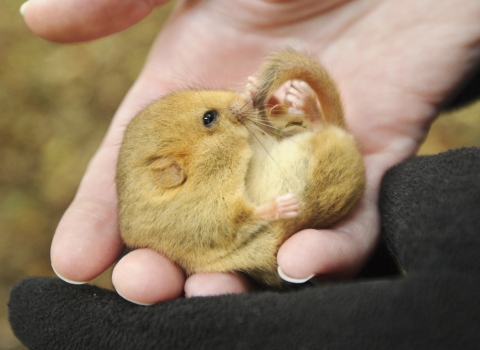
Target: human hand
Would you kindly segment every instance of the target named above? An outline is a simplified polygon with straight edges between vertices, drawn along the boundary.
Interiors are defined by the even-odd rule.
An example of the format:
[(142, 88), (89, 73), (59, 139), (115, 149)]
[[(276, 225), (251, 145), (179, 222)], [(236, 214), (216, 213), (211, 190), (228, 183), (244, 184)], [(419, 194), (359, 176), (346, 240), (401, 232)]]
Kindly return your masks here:
[[(143, 71), (119, 108), (100, 148), (90, 163), (74, 200), (62, 219), (52, 242), (51, 259), (57, 273), (70, 281), (88, 281), (102, 272), (116, 259), (123, 247), (118, 230), (114, 184), (114, 164), (125, 125), (142, 106), (169, 91), (186, 85), (230, 88), (242, 84), (267, 52), (289, 45), (306, 48), (320, 58), (337, 82), (343, 98), (348, 126), (357, 139), (363, 153), (367, 172), (367, 189), (359, 205), (350, 216), (330, 230), (305, 230), (294, 235), (281, 246), (277, 261), (285, 274), (295, 279), (303, 279), (315, 274), (327, 279), (352, 277), (367, 259), (379, 237), (379, 222), (377, 200), (381, 178), (387, 169), (415, 152), (440, 105), (475, 64), (480, 53), (480, 3), (475, 0), (464, 0), (455, 2), (374, 0), (344, 1), (221, 1), (212, 0), (203, 2), (185, 1), (180, 3), (154, 44)], [(89, 3), (70, 0), (31, 0), (24, 9), (25, 22), (37, 34), (51, 40), (65, 42), (89, 40), (116, 32), (135, 23), (164, 1), (124, 1), (102, 0)], [(143, 248), (127, 255), (115, 266), (113, 282), (118, 292), (128, 299), (143, 303), (151, 303), (180, 296), (184, 290), (187, 296), (241, 292), (251, 288), (247, 278), (233, 274), (198, 274), (185, 278), (180, 268), (158, 254)]]

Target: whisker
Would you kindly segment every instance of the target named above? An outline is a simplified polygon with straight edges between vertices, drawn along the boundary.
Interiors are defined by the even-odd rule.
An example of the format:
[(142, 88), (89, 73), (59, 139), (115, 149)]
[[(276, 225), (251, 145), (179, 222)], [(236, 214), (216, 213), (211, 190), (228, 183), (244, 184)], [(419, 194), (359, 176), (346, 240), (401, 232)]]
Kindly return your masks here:
[[(252, 122), (252, 126), (253, 126), (259, 130), (263, 132), (265, 131), (260, 127), (259, 126)], [(265, 135), (273, 140), (275, 139), (270, 135), (267, 133), (265, 133)]]
[[(298, 146), (302, 146), (299, 143), (290, 137), (291, 136), (296, 135), (292, 132), (286, 131), (275, 128), (268, 125), (259, 126), (258, 123), (252, 121), (248, 119), (252, 124), (251, 125), (255, 127), (259, 130), (263, 132), (267, 131), (262, 127), (264, 127), (268, 127), (272, 128), (271, 132), (273, 132), (275, 137), (281, 138), (290, 142), (292, 142), (298, 145)], [(270, 135), (266, 132), (265, 134), (269, 137), (273, 139), (272, 135)]]
[[(286, 139), (295, 134), (294, 132), (290, 131), (285, 131), (285, 128), (290, 124), (284, 120), (275, 120), (275, 118), (270, 118), (269, 117), (267, 121), (258, 114), (260, 108), (250, 111), (251, 110), (244, 111), (245, 106), (247, 106), (248, 102), (244, 102), (246, 103), (238, 109), (243, 113), (244, 113), (245, 119), (249, 121), (254, 127), (263, 132), (269, 137), (273, 139), (272, 135), (278, 138)], [(284, 104), (276, 104), (268, 108), (264, 106), (264, 115), (267, 116), (272, 115), (272, 111), (279, 106), (283, 108), (288, 107)], [(294, 143), (298, 144), (295, 140), (289, 139)], [(246, 126), (244, 122), (243, 124)]]
[[(282, 127), (289, 124), (287, 123), (289, 122), (285, 123), (285, 121), (274, 121), (279, 123), (276, 125), (274, 125), (262, 122), (262, 121), (252, 119), (247, 117), (246, 119), (250, 121), (251, 123), (262, 126), (263, 127), (271, 129), (272, 131), (276, 131)], [(291, 135), (293, 135), (292, 133)]]
[[(247, 118), (250, 122), (270, 128), (276, 129), (274, 125), (268, 123), (262, 122), (262, 119), (258, 120), (254, 120), (253, 118)], [(274, 121), (279, 123), (282, 121)]]
[(269, 124), (260, 122), (261, 121), (255, 121), (251, 119), (247, 118), (244, 118), (249, 121), (254, 125), (261, 129), (262, 131), (266, 132), (270, 132), (277, 133), (280, 128), (278, 128)]
[(252, 132), (246, 124), (240, 121), (245, 127), (250, 134), (256, 139), (265, 151), (267, 154), (276, 165), (284, 177), (285, 181), (287, 181), (291, 187), (292, 188), (294, 188), (293, 184), (290, 181), (287, 175), (284, 170), (276, 161), (267, 149), (260, 140), (255, 134), (256, 133)]

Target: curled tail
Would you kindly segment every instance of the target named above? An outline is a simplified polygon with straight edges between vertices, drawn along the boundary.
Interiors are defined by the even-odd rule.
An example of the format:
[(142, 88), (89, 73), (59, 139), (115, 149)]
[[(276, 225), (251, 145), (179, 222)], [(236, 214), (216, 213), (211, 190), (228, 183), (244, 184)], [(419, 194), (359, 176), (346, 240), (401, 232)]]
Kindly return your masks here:
[(265, 118), (264, 111), (264, 104), (271, 95), (277, 90), (287, 81), (295, 79), (305, 81), (315, 91), (325, 118), (326, 122), (345, 129), (344, 115), (341, 100), (336, 85), (324, 67), (320, 65), (317, 61), (305, 55), (292, 50), (273, 52), (262, 66), (257, 76), (258, 86), (258, 91), (253, 97), (253, 107), (259, 110)]

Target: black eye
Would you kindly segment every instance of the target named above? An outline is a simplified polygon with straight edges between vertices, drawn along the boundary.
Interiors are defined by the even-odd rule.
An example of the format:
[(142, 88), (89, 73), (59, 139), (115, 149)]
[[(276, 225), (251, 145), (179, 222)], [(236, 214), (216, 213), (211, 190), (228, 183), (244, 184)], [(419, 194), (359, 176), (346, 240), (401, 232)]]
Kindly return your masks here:
[(203, 116), (203, 123), (206, 127), (210, 127), (211, 126), (215, 123), (217, 119), (218, 113), (216, 110), (210, 110), (206, 112), (205, 113)]

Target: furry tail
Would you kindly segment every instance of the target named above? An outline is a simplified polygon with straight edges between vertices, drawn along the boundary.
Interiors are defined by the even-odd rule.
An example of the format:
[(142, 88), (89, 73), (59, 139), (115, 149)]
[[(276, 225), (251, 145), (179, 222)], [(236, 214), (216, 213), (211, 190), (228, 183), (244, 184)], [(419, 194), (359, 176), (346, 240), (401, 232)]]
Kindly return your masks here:
[(305, 55), (292, 50), (274, 52), (267, 60), (260, 69), (257, 79), (259, 84), (257, 93), (253, 98), (253, 106), (264, 113), (264, 104), (267, 99), (286, 82), (290, 80), (296, 79), (304, 81), (314, 90), (320, 103), (323, 114), (327, 123), (335, 125), (345, 129), (344, 115), (341, 100), (336, 85), (324, 67), (320, 65), (317, 61)]

